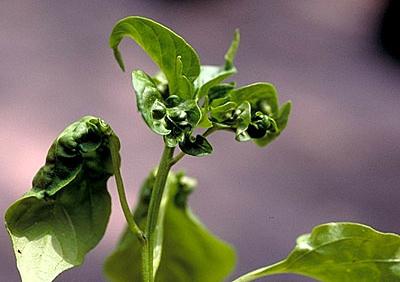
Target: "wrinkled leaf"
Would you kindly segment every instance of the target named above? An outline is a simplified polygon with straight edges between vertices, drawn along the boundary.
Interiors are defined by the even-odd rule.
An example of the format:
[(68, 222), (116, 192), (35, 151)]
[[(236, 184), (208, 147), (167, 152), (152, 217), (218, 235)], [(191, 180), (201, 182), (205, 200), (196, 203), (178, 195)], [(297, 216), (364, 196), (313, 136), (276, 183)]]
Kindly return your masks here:
[(239, 278), (234, 282), (243, 282), (250, 281), (275, 274), (292, 273), (303, 275), (325, 282), (349, 282), (360, 281), (367, 282), (386, 281), (391, 282), (400, 281), (400, 236), (395, 234), (385, 233), (378, 232), (370, 227), (364, 225), (352, 223), (330, 223), (318, 226), (313, 229), (312, 233), (301, 236), (297, 239), (297, 244), (295, 248), (286, 259), (274, 265), (258, 269)]
[(237, 104), (233, 102), (228, 102), (224, 104), (216, 107), (211, 107), (211, 109), (210, 113), (213, 120), (217, 122), (223, 122), (230, 119), (233, 115), (233, 110), (234, 112), (237, 107)]
[[(202, 115), (201, 111), (195, 100), (187, 100), (182, 102), (171, 108), (167, 108), (167, 115), (166, 119), (167, 127), (172, 132), (164, 137), (165, 144), (170, 147), (174, 147), (184, 140), (185, 136), (190, 135), (195, 127), (197, 126), (201, 119)], [(173, 96), (168, 97), (172, 98)]]
[[(195, 183), (192, 179), (179, 174), (170, 173), (165, 194), (167, 200), (163, 226), (164, 237), (162, 249), (161, 262), (156, 277), (156, 282), (205, 282), (222, 282), (229, 274), (235, 265), (235, 253), (231, 246), (222, 241), (210, 233), (193, 215), (188, 207), (187, 198), (194, 187)], [(135, 282), (142, 281), (141, 270), (140, 243), (130, 232), (126, 230), (116, 249), (106, 260), (104, 269), (107, 279), (112, 282)], [(134, 213), (135, 219), (144, 226), (153, 180), (151, 175), (142, 189), (139, 203)]]
[[(46, 164), (40, 169), (33, 180), (32, 189), (8, 208), (5, 216), (6, 226), (12, 241), (19, 271), (23, 282), (44, 282), (51, 281), (63, 271), (82, 263), (86, 254), (99, 243), (104, 234), (111, 210), (111, 201), (106, 185), (107, 180), (113, 173), (109, 144), (110, 137), (117, 138), (110, 127), (105, 122), (98, 118), (86, 116), (66, 128), (54, 142), (49, 150), (46, 160)], [(117, 143), (119, 150), (119, 141), (115, 139)]]
[(236, 140), (241, 142), (250, 140), (249, 136), (246, 132), (251, 121), (251, 107), (249, 102), (245, 101), (238, 107), (236, 111), (240, 112), (239, 113), (237, 118), (236, 119), (237, 124), (236, 129)]
[(200, 67), (200, 73), (198, 78), (194, 82), (195, 86), (198, 90), (197, 94), (197, 98), (200, 99), (205, 96), (206, 96), (211, 87), (218, 85), (220, 83), (237, 72), (236, 68), (235, 68), (233, 63), (239, 44), (240, 39), (240, 35), (238, 30), (236, 30), (234, 36), (233, 40), (230, 47), (225, 55), (225, 66), (210, 66), (204, 65)]
[[(200, 70), (200, 65), (198, 56), (195, 50), (180, 36), (168, 28), (150, 19), (137, 16), (132, 16), (120, 20), (114, 27), (110, 37), (110, 47), (113, 49), (115, 57), (122, 69), (124, 69), (123, 60), (118, 48), (121, 41), (124, 37), (128, 37), (135, 41), (152, 59), (160, 68), (165, 75), (169, 83), (169, 90), (171, 94), (179, 95), (178, 88), (183, 83), (182, 80), (187, 80), (192, 82), (198, 77)], [(178, 57), (180, 62), (176, 62)]]
[(278, 117), (275, 121), (278, 129), (275, 133), (271, 134), (268, 134), (264, 137), (260, 139), (255, 139), (255, 143), (260, 146), (266, 146), (280, 135), (282, 131), (286, 128), (289, 117), (290, 116), (291, 108), (292, 103), (289, 101), (284, 104), (281, 107), (279, 111)]
[(138, 109), (147, 125), (156, 133), (161, 135), (165, 135), (169, 134), (172, 130), (167, 129), (161, 118), (156, 117), (152, 114), (155, 112), (157, 105), (161, 112), (163, 105), (161, 102), (163, 99), (157, 87), (151, 78), (144, 72), (140, 70), (132, 72), (132, 83), (136, 93), (137, 105)]
[(229, 93), (232, 101), (240, 104), (245, 101), (249, 101), (252, 107), (263, 107), (262, 112), (266, 111), (274, 116), (278, 114), (278, 103), (277, 92), (275, 88), (272, 84), (261, 82), (252, 84), (234, 90)]
[(208, 142), (206, 138), (200, 135), (195, 136), (197, 137), (190, 138), (189, 136), (185, 138), (183, 142), (179, 143), (179, 146), (182, 151), (186, 154), (199, 157), (204, 156), (206, 156), (212, 153), (212, 147), (210, 143)]

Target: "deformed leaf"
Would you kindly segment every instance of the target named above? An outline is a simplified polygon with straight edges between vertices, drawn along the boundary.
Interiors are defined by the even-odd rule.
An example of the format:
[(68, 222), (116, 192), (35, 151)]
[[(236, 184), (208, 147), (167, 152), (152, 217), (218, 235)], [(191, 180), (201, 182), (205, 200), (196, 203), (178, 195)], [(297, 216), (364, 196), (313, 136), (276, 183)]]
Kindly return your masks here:
[(239, 112), (235, 115), (237, 115), (236, 122), (237, 122), (236, 131), (236, 140), (241, 142), (250, 140), (250, 137), (246, 132), (251, 121), (251, 107), (249, 102), (245, 101), (240, 105), (239, 106), (236, 111)]
[(266, 108), (262, 111), (267, 111), (274, 116), (278, 114), (278, 103), (277, 92), (275, 88), (272, 84), (263, 82), (256, 83), (241, 87), (234, 90), (229, 93), (232, 101), (240, 104), (245, 101), (248, 101), (253, 106)]
[(82, 264), (86, 253), (96, 246), (103, 236), (108, 222), (111, 208), (111, 201), (106, 185), (107, 180), (113, 173), (109, 144), (110, 137), (117, 138), (110, 127), (102, 120), (96, 117), (86, 116), (66, 128), (54, 142), (49, 150), (45, 164), (39, 171), (34, 178), (31, 190), (8, 208), (5, 217), (6, 226), (12, 241), (19, 271), (23, 282), (44, 282), (51, 281), (63, 271), (75, 266)]
[(264, 137), (260, 139), (255, 139), (255, 143), (260, 146), (265, 146), (277, 138), (286, 127), (291, 111), (291, 105), (292, 105), (291, 101), (289, 101), (284, 104), (283, 104), (279, 110), (278, 117), (275, 121), (276, 121), (277, 129), (278, 129), (275, 133), (269, 134)]
[(273, 265), (250, 272), (235, 280), (235, 282), (245, 282), (276, 274), (289, 273), (293, 273), (302, 275), (326, 282), (348, 282), (361, 281), (365, 282), (388, 281), (393, 282), (400, 281), (400, 236), (395, 234), (378, 232), (370, 227), (361, 224), (351, 223), (330, 223), (317, 226), (313, 229), (312, 233), (301, 236), (297, 239), (297, 245), (285, 260)]
[[(137, 16), (130, 16), (119, 21), (114, 27), (110, 36), (110, 46), (113, 50), (116, 58), (121, 68), (124, 69), (123, 60), (118, 48), (121, 41), (124, 37), (128, 37), (135, 41), (152, 59), (160, 68), (165, 75), (169, 83), (169, 90), (171, 94), (178, 95), (178, 89), (182, 79), (186, 79), (192, 83), (198, 77), (200, 70), (200, 65), (198, 56), (195, 50), (180, 36), (168, 28), (150, 19)], [(181, 67), (177, 62), (178, 57), (181, 62)], [(177, 68), (181, 68), (179, 71)]]
[(157, 87), (151, 78), (144, 72), (140, 70), (132, 72), (132, 83), (136, 93), (137, 105), (138, 109), (147, 125), (149, 126), (151, 130), (158, 134), (163, 135), (169, 134), (172, 130), (167, 129), (165, 124), (161, 121), (162, 117), (154, 116), (156, 110), (162, 111), (162, 110), (166, 111), (164, 104), (160, 102), (163, 100), (163, 99)]
[[(194, 187), (195, 183), (191, 178), (186, 177), (181, 173), (176, 175), (170, 172), (163, 200), (167, 201), (163, 225), (163, 237), (161, 260), (155, 281), (160, 282), (205, 282), (222, 282), (233, 269), (235, 262), (235, 253), (231, 246), (211, 234), (192, 214), (187, 203), (188, 196)], [(138, 240), (126, 229), (115, 251), (107, 258), (104, 268), (106, 278), (112, 282), (136, 282), (141, 281), (141, 258), (140, 251), (141, 247)], [(150, 175), (141, 191), (140, 200), (134, 214), (135, 220), (144, 226), (154, 176)]]
[(182, 151), (186, 154), (199, 157), (204, 156), (211, 154), (213, 149), (212, 148), (211, 144), (208, 142), (206, 138), (200, 135), (195, 136), (197, 137), (192, 137), (192, 138), (188, 136), (185, 138), (183, 142), (179, 143), (179, 146)]

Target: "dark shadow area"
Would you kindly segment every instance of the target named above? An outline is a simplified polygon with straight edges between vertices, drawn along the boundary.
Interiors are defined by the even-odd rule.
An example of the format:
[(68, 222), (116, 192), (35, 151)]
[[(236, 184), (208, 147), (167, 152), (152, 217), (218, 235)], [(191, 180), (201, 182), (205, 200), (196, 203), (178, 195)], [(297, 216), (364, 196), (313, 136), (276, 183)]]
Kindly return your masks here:
[(400, 42), (399, 38), (400, 16), (400, 1), (393, 0), (389, 0), (383, 13), (378, 32), (378, 42), (381, 49), (384, 53), (388, 55), (392, 58), (398, 63), (400, 63)]

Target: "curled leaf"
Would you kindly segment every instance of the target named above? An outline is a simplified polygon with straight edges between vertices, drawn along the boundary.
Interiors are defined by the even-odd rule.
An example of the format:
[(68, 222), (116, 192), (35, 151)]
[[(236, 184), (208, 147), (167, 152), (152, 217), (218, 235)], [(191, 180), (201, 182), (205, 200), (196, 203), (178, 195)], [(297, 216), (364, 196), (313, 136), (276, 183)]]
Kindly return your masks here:
[(135, 41), (151, 58), (159, 67), (168, 80), (170, 93), (177, 95), (182, 92), (179, 89), (182, 83), (182, 79), (192, 82), (198, 77), (200, 70), (200, 65), (198, 56), (195, 50), (180, 36), (168, 28), (150, 19), (137, 16), (130, 16), (119, 21), (114, 27), (110, 36), (110, 47), (113, 49), (115, 57), (121, 68), (124, 70), (124, 64), (118, 46), (124, 37), (128, 37)]
[(66, 128), (53, 143), (49, 150), (45, 164), (38, 172), (34, 178), (31, 190), (9, 207), (5, 216), (6, 226), (12, 241), (19, 271), (23, 282), (44, 282), (51, 281), (62, 272), (72, 267), (81, 265), (87, 252), (96, 246), (103, 236), (107, 225), (111, 209), (111, 201), (106, 185), (108, 178), (113, 174), (113, 170), (109, 146), (110, 137), (115, 138), (119, 150), (119, 141), (108, 124), (96, 117), (86, 116)]
[(137, 107), (147, 125), (149, 126), (151, 130), (158, 134), (163, 135), (169, 134), (172, 130), (167, 129), (166, 124), (162, 119), (164, 118), (165, 114), (160, 118), (160, 111), (166, 111), (166, 106), (162, 103), (163, 99), (157, 87), (151, 78), (144, 72), (140, 70), (132, 72), (132, 83), (136, 93)]
[(200, 135), (195, 136), (197, 137), (186, 136), (186, 138), (180, 143), (179, 144), (180, 149), (186, 154), (199, 157), (208, 155), (212, 153), (212, 147), (210, 143), (208, 142), (206, 138)]
[(269, 132), (271, 133), (266, 135), (262, 138), (254, 140), (256, 144), (263, 147), (267, 145), (278, 137), (285, 128), (286, 128), (287, 124), (291, 111), (291, 105), (292, 105), (291, 101), (289, 101), (284, 104), (283, 104), (279, 110), (278, 116), (275, 121), (276, 123), (277, 130), (273, 131), (275, 132)]
[(269, 83), (260, 82), (241, 87), (234, 90), (229, 93), (230, 100), (239, 104), (247, 100), (252, 106), (252, 108), (257, 108), (257, 110), (271, 114), (275, 117), (278, 113), (278, 103), (277, 92), (274, 86)]

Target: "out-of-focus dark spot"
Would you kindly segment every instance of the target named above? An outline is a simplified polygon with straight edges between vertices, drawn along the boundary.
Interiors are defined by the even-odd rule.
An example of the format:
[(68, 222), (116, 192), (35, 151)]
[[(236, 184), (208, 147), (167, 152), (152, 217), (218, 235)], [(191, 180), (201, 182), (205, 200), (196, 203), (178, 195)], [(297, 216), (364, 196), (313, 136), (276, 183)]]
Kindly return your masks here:
[(378, 39), (379, 40), (379, 44), (384, 52), (389, 55), (399, 63), (400, 63), (400, 38), (399, 40), (400, 32), (400, 0), (388, 0), (380, 23)]

